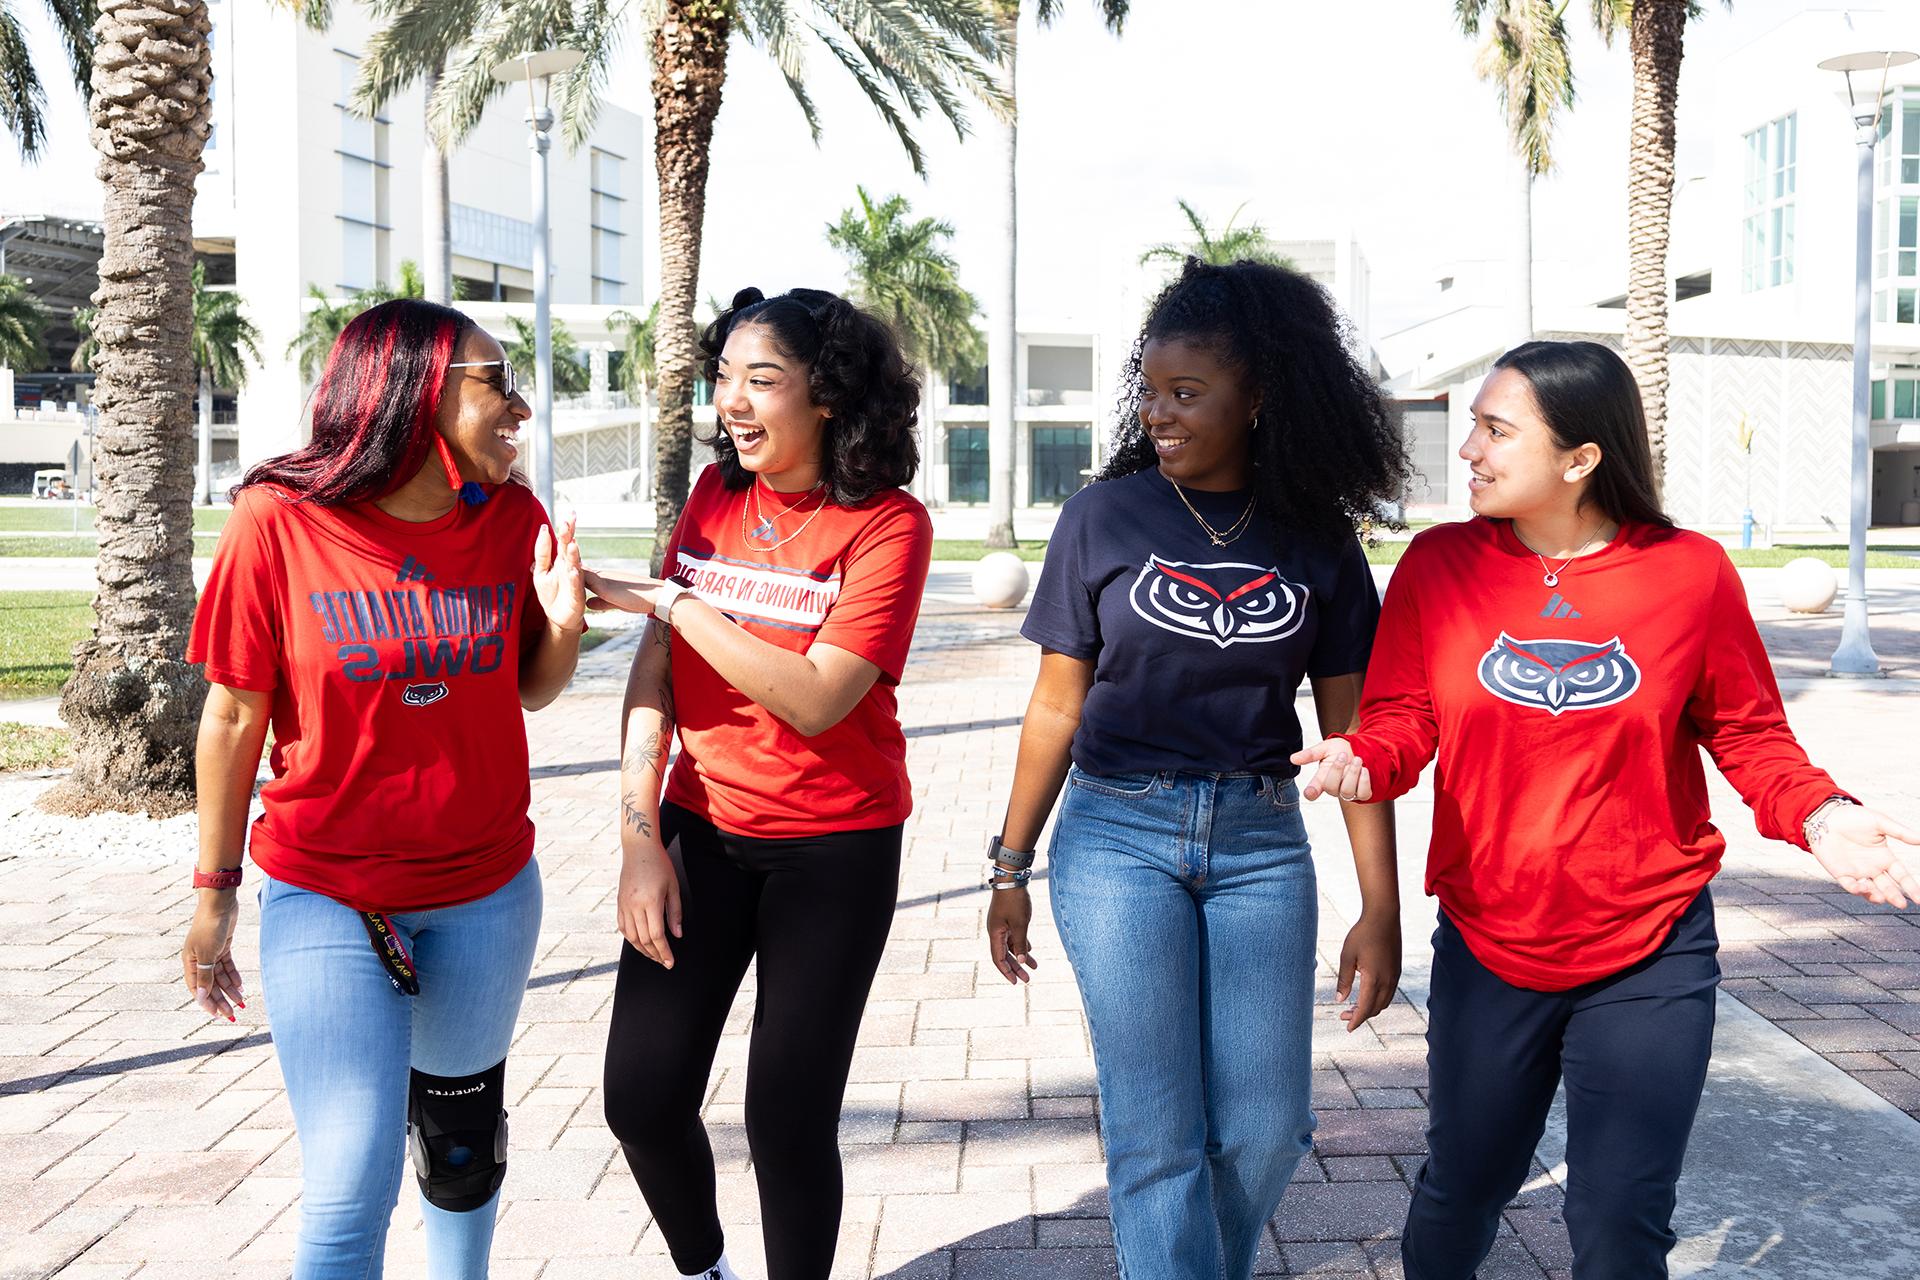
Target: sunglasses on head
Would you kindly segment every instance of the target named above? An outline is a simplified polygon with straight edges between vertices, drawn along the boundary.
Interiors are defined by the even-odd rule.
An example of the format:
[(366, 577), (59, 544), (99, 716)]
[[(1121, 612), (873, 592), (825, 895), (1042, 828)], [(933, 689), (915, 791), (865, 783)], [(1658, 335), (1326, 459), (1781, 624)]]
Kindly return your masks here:
[(510, 399), (516, 394), (517, 384), (516, 372), (510, 360), (504, 359), (496, 360), (449, 363), (448, 368), (452, 369), (463, 368), (500, 366), (503, 372), (500, 387), (503, 397)]

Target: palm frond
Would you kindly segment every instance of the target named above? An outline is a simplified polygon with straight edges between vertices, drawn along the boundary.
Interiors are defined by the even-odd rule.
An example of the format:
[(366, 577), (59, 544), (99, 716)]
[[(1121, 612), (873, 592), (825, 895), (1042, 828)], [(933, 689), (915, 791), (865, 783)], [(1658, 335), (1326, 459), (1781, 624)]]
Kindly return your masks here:
[(374, 0), (368, 7), (372, 16), (386, 22), (367, 40), (352, 105), (367, 116), (381, 110), (394, 94), (424, 76), (441, 71), (449, 57), (482, 18), (491, 0), (436, 0), (432, 3), (411, 3), (406, 0)]
[(561, 38), (564, 44), (586, 54), (582, 63), (554, 85), (555, 109), (562, 123), (564, 144), (573, 152), (588, 142), (606, 92), (613, 62), (624, 45), (629, 26), (647, 27), (649, 19), (646, 11), (653, 7), (644, 0), (584, 0), (574, 8), (574, 21)]
[(45, 95), (22, 30), (16, 18), (5, 4), (0, 4), (0, 121), (13, 136), (22, 158), (36, 161), (45, 143)]
[(36, 369), (45, 362), (47, 355), (43, 340), (47, 317), (43, 307), (21, 278), (13, 275), (0, 275), (0, 365), (18, 369)]
[[(453, 53), (427, 110), (444, 148), (463, 142), (479, 122), (488, 101), (504, 87), (492, 78), (491, 69), (499, 63), (528, 51), (560, 43), (571, 27), (572, 7), (568, 0), (497, 0), (487, 6), (486, 17), (477, 27), (470, 41)], [(562, 87), (577, 71), (558, 78)]]
[[(1129, 0), (1095, 0), (1096, 7), (1100, 10), (1103, 22), (1114, 35), (1122, 34), (1125, 21), (1129, 14)], [(1064, 8), (1063, 0), (1038, 0), (1035, 6), (1036, 21), (1040, 26), (1050, 25)]]
[(93, 357), (97, 353), (99, 344), (92, 331), (98, 316), (98, 307), (82, 307), (71, 310), (70, 325), (80, 339), (70, 360), (70, 371), (77, 373), (87, 372), (91, 368)]
[(1494, 84), (1517, 152), (1536, 176), (1549, 172), (1553, 165), (1551, 143), (1558, 112), (1574, 102), (1574, 88), (1563, 2), (1557, 6), (1550, 0), (1504, 0), (1492, 20), (1490, 33), (1475, 62), (1476, 73)]
[(48, 8), (68, 61), (76, 87), (84, 94), (89, 93), (92, 67), (93, 36), (92, 29), (98, 15), (97, 4), (92, 0), (47, 0)]
[(815, 35), (850, 75), (882, 118), (894, 131), (906, 152), (915, 175), (926, 177), (924, 152), (913, 135), (911, 128), (889, 97), (885, 84), (876, 78), (857, 54), (823, 31), (817, 31)]

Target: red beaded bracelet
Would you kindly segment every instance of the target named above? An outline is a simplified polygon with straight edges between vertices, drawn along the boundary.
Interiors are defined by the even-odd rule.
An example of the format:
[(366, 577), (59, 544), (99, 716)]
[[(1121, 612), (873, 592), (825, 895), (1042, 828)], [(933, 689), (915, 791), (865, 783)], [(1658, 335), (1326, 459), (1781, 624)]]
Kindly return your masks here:
[(208, 888), (219, 890), (235, 889), (241, 884), (243, 871), (241, 866), (209, 872), (194, 870), (192, 884), (195, 889)]

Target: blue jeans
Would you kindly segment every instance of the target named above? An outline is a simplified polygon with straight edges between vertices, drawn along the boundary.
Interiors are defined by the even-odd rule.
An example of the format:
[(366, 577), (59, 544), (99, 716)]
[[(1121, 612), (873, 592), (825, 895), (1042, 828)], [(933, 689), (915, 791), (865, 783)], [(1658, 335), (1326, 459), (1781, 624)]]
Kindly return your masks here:
[[(543, 903), (538, 865), (531, 860), (512, 881), (484, 899), (448, 908), (392, 916), (419, 969), (421, 995), (404, 997), (391, 985), (355, 911), (325, 896), (269, 878), (260, 890), (261, 976), (273, 1035), (301, 1145), (303, 1174), (300, 1222), (293, 1272), (294, 1280), (375, 1280), (383, 1274), (385, 1236), (407, 1166), (404, 1140), (411, 1068), (442, 1076), (468, 1076), (505, 1059), (534, 955)], [(422, 1201), (430, 1280), (477, 1280), (486, 1276), (498, 1198), (469, 1213), (446, 1212)]]
[(1261, 1236), (1299, 1160), (1311, 1149), (1310, 1070), (1317, 903), (1316, 880), (1293, 781), (1251, 774), (1090, 775), (1074, 768), (1049, 854), (1053, 911), (1088, 1015), (1100, 1092), (1112, 1221), (1121, 1275), (1132, 1280), (1246, 1280)]

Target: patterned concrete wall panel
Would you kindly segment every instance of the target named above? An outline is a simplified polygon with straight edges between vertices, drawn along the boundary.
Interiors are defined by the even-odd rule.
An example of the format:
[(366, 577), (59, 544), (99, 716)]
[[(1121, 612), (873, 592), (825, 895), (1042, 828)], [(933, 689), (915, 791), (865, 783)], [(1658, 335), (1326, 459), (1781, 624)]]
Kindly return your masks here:
[(1703, 459), (1704, 484), (1699, 503), (1673, 512), (1683, 522), (1737, 524), (1744, 504), (1749, 462), (1738, 445), (1737, 430), (1743, 413), (1755, 432), (1751, 463), (1756, 522), (1780, 521), (1769, 496), (1775, 493), (1784, 424), (1783, 405), (1785, 369), (1778, 341), (1710, 339), (1704, 357), (1707, 392), (1704, 399), (1704, 414), (1677, 426), (1694, 441), (1694, 455)]
[(1674, 339), (1670, 345), (1668, 401), (1668, 442), (1662, 501), (1671, 513), (1698, 511), (1706, 506), (1711, 462), (1696, 425), (1708, 419), (1710, 369), (1703, 339)]
[(1798, 524), (1821, 524), (1829, 520), (1844, 532), (1849, 517), (1851, 425), (1851, 348), (1843, 344), (1791, 343), (1787, 349), (1786, 457), (1780, 470), (1782, 520)]

